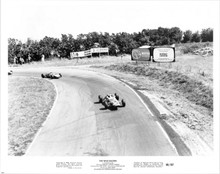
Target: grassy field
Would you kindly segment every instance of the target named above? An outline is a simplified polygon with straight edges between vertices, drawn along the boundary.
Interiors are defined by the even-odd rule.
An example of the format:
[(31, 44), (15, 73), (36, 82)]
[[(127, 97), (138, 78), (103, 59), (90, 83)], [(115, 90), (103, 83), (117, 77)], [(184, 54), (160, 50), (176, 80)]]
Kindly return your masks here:
[(54, 58), (47, 60), (46, 60), (43, 62), (31, 62), (30, 64), (18, 65), (9, 65), (12, 67), (49, 67), (47, 66), (51, 67), (70, 66), (90, 65), (108, 65), (112, 63), (117, 63), (115, 64), (130, 62), (130, 56), (126, 55), (128, 56), (117, 56), (119, 57), (111, 56), (105, 56), (89, 58), (75, 59), (69, 59), (61, 58), (63, 59), (58, 58)]
[(41, 80), (36, 78), (18, 77), (9, 76), (9, 82), (8, 86), (9, 92), (8, 120), (8, 133), (9, 149), (8, 153), (11, 155), (20, 156), (24, 154), (28, 146), (32, 141), (36, 133), (39, 129), (49, 113), (54, 101), (56, 95), (54, 87), (51, 83), (45, 80)]

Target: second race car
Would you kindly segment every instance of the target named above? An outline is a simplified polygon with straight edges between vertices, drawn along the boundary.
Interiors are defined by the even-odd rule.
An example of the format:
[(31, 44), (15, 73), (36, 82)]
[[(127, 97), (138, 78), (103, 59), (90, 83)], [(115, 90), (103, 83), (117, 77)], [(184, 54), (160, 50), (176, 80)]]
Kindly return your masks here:
[(57, 79), (61, 78), (62, 77), (61, 73), (55, 73), (51, 72), (49, 73), (41, 74), (41, 77), (44, 78)]
[(8, 75), (12, 75), (13, 73), (13, 71), (11, 69), (9, 72), (8, 70)]

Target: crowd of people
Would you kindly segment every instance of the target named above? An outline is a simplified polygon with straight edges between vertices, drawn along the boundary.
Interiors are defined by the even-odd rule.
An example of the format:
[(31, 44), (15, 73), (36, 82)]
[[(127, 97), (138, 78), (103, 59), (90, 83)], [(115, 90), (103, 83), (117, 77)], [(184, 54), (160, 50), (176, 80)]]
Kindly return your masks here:
[(14, 56), (14, 64), (20, 64), (21, 65), (25, 63), (30, 63), (32, 58), (31, 57), (29, 54), (26, 60), (22, 57), (20, 57)]
[[(29, 56), (25, 59), (22, 57), (20, 57), (14, 56), (14, 64), (20, 64), (21, 65), (25, 63), (30, 63), (32, 60), (31, 55), (27, 55)], [(45, 59), (45, 57), (42, 53), (41, 60), (42, 61), (46, 60)]]

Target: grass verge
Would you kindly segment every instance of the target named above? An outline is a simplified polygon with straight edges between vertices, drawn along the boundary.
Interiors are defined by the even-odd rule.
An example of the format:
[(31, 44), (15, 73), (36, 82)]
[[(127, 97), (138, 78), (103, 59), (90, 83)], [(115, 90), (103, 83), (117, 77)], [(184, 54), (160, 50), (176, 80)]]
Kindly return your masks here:
[(53, 84), (45, 80), (35, 78), (23, 77), (18, 77), (10, 76), (8, 86), (9, 99), (8, 112), (8, 144), (9, 142), (8, 153), (10, 155), (19, 156), (24, 155), (27, 148), (34, 138), (35, 135), (48, 115), (55, 99), (56, 93)]
[(213, 90), (206, 86), (201, 82), (191, 78), (190, 77), (179, 72), (167, 71), (169, 70), (154, 68), (142, 65), (128, 64), (122, 64), (120, 65), (115, 65), (105, 66), (105, 69), (112, 70), (120, 71), (121, 72), (128, 72), (137, 75), (148, 76), (149, 78), (158, 80), (162, 86), (166, 87), (170, 87), (184, 94), (187, 99), (193, 102), (198, 105), (203, 106), (211, 110), (213, 109)]

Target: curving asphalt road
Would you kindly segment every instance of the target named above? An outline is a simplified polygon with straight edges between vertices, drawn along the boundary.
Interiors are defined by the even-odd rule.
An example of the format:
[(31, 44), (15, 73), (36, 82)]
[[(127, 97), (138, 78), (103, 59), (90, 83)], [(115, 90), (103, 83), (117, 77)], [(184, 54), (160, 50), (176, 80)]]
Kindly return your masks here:
[[(174, 156), (178, 155), (176, 149), (169, 139), (166, 133), (160, 125), (155, 116), (153, 116), (147, 106), (133, 90), (123, 83), (113, 78), (99, 73), (76, 69), (53, 68), (37, 69), (15, 70), (14, 75), (20, 75), (40, 77), (41, 73), (50, 71), (57, 72), (61, 72), (63, 75), (62, 79), (50, 80), (55, 84), (58, 94), (52, 110), (49, 116), (36, 136), (34, 140), (27, 150), (26, 155), (31, 156), (107, 156)], [(101, 104), (97, 103), (98, 99), (98, 95), (104, 95), (117, 92), (126, 102), (126, 108), (120, 108), (116, 111), (112, 111), (103, 108)]]

